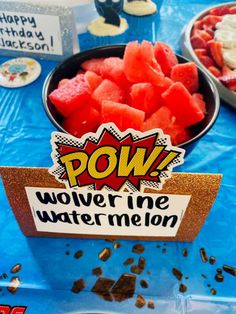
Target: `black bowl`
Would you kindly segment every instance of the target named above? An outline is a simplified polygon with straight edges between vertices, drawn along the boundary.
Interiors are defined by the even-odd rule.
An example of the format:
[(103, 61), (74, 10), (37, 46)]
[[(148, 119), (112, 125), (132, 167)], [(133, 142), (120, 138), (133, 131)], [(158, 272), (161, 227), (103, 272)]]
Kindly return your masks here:
[[(53, 90), (57, 88), (59, 81), (64, 78), (71, 78), (75, 76), (80, 68), (80, 65), (86, 60), (93, 58), (110, 57), (112, 56), (123, 57), (125, 45), (113, 45), (111, 46), (105, 46), (92, 49), (76, 54), (66, 60), (57, 66), (47, 77), (43, 89), (43, 101), (45, 110), (49, 118), (57, 129), (65, 133), (69, 133), (61, 126), (62, 119), (61, 115), (56, 110), (54, 106), (49, 99), (48, 96)], [(210, 130), (217, 118), (219, 111), (219, 94), (211, 78), (198, 67), (199, 79), (200, 85), (199, 92), (203, 94), (206, 104), (206, 115), (203, 121), (192, 127), (191, 130), (193, 135), (191, 139), (177, 146), (183, 148), (187, 151), (185, 152), (190, 152), (199, 139), (205, 135)], [(182, 56), (177, 55), (179, 63), (184, 63), (190, 61)]]

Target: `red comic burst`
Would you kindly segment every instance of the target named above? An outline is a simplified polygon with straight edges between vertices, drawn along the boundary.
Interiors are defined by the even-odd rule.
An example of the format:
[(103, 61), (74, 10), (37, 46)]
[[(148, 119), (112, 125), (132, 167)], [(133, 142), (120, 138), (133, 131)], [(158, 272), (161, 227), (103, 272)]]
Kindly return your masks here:
[(115, 190), (120, 190), (123, 185), (128, 181), (139, 190), (142, 181), (160, 182), (160, 174), (168, 169), (175, 159), (177, 164), (181, 163), (177, 159), (183, 152), (177, 148), (169, 148), (167, 144), (160, 144), (160, 132), (151, 133), (147, 132), (138, 137), (135, 131), (122, 133), (118, 132), (114, 133), (105, 126), (96, 141), (90, 137), (85, 138), (84, 143), (78, 147), (60, 142), (56, 142), (58, 155), (56, 160), (62, 169), (59, 179), (68, 181), (70, 187), (93, 185), (96, 190), (101, 190), (105, 185)]

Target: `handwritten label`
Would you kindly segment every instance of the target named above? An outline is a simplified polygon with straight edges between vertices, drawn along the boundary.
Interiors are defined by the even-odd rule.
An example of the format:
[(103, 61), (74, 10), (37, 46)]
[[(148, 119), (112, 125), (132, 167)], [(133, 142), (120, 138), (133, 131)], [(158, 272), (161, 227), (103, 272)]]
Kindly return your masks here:
[(157, 236), (161, 237), (170, 236), (175, 236), (179, 228), (180, 224), (190, 200), (191, 196), (187, 195), (162, 194), (117, 192), (97, 191), (91, 191), (84, 189), (77, 190), (71, 189), (25, 187), (30, 206), (37, 231), (75, 234), (108, 235), (119, 236), (123, 235), (130, 236), (143, 236), (150, 237)]
[(4, 11), (0, 11), (0, 49), (22, 51), (27, 52), (38, 53), (42, 53), (56, 55), (63, 55), (60, 22), (60, 21), (58, 16), (40, 14)]

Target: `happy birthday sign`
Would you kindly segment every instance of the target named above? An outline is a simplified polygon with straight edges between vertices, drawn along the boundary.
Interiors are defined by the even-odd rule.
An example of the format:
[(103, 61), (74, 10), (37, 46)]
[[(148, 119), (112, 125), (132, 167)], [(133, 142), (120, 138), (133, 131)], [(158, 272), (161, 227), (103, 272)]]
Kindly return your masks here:
[[(20, 14), (16, 12), (11, 12), (3, 11), (0, 15), (0, 36), (1, 34), (0, 43), (0, 49), (9, 49), (23, 51), (35, 52), (62, 55), (61, 31), (60, 30), (59, 17), (55, 16), (37, 14), (33, 14), (35, 15), (24, 13), (25, 14)], [(48, 31), (48, 23), (50, 20), (50, 34)]]
[(66, 7), (39, 5), (15, 2), (4, 1), (4, 3), (0, 3), (0, 54), (17, 55), (18, 56), (24, 54), (43, 57), (48, 56), (49, 59), (60, 59), (64, 56), (69, 56), (78, 50), (77, 42), (74, 37), (75, 37), (73, 18), (71, 9)]

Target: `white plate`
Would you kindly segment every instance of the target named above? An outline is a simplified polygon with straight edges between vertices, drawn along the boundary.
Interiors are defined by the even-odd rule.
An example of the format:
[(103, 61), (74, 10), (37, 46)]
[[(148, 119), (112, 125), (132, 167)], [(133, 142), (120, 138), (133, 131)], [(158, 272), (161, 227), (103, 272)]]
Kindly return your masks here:
[(11, 88), (15, 88), (25, 86), (33, 82), (38, 78), (41, 73), (41, 67), (39, 63), (35, 60), (30, 58), (15, 58), (7, 61), (0, 65), (0, 86)]
[(236, 2), (229, 2), (225, 3), (222, 3), (216, 6), (209, 7), (205, 10), (201, 12), (193, 18), (185, 28), (182, 33), (181, 38), (181, 49), (183, 56), (195, 62), (200, 67), (210, 75), (214, 82), (217, 88), (221, 98), (226, 102), (232, 107), (236, 110), (236, 92), (231, 91), (227, 88), (214, 76), (207, 69), (201, 62), (196, 55), (192, 47), (190, 40), (191, 33), (193, 26), (195, 22), (203, 17), (213, 8), (227, 6), (236, 6)]

